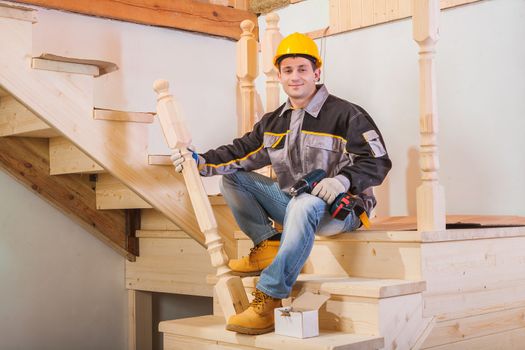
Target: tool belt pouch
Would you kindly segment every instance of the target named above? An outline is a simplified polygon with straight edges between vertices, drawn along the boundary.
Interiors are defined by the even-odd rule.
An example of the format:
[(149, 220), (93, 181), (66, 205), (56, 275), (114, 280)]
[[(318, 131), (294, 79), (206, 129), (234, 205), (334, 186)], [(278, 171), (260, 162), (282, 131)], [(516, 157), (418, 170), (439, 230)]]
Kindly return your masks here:
[(358, 196), (353, 195), (349, 193), (341, 193), (334, 201), (331, 206), (330, 211), (332, 217), (339, 220), (344, 220), (353, 210), (358, 218), (365, 210), (363, 200)]

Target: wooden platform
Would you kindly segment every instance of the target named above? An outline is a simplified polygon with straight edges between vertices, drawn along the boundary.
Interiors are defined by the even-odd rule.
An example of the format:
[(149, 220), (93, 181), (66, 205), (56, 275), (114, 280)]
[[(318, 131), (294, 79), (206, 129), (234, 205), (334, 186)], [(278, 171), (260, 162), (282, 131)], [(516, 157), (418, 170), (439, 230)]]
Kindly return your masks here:
[(348, 350), (374, 350), (383, 348), (383, 339), (379, 337), (339, 333), (341, 332), (321, 332), (320, 337), (305, 339), (298, 339), (276, 335), (272, 333), (256, 336), (243, 335), (225, 330), (225, 320), (219, 316), (204, 316), (200, 317), (161, 322), (158, 330), (164, 333), (164, 350), (185, 349), (237, 349), (274, 349), (327, 350), (343, 349)]

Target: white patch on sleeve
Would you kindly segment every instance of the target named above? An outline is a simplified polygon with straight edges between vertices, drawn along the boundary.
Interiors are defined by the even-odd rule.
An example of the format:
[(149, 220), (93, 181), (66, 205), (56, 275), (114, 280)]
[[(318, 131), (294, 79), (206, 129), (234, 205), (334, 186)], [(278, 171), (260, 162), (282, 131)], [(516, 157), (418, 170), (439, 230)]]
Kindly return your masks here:
[(369, 145), (374, 156), (375, 158), (380, 157), (386, 155), (386, 151), (379, 137), (379, 136), (375, 130), (370, 130), (362, 134), (364, 138), (367, 142)]

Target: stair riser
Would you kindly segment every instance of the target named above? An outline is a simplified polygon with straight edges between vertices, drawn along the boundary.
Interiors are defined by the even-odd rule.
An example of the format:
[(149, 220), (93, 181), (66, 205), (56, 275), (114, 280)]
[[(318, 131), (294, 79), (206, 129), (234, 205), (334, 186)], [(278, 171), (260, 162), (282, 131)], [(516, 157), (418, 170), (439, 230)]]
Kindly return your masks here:
[[(421, 280), (420, 253), (421, 243), (404, 242), (368, 242), (316, 240), (310, 256), (301, 273), (308, 274), (322, 274), (373, 278)], [(239, 239), (238, 244), (239, 257), (249, 254), (249, 250), (253, 245), (251, 241), (246, 239)]]

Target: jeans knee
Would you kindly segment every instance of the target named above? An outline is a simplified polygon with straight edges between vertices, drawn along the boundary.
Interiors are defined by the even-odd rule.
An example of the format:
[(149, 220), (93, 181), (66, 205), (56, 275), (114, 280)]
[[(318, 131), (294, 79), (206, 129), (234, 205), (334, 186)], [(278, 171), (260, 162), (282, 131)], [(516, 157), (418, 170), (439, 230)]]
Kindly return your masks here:
[(291, 200), (287, 209), (288, 213), (296, 217), (311, 218), (320, 218), (325, 209), (327, 203), (318, 197), (308, 194), (304, 194), (297, 197), (295, 197)]

